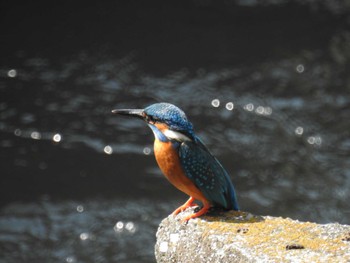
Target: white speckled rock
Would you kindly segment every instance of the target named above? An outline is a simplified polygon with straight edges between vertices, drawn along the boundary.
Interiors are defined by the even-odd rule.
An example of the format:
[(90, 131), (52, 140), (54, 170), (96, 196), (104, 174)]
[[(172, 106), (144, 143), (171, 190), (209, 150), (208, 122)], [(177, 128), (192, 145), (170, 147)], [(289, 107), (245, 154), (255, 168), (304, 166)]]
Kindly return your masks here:
[(175, 217), (171, 215), (162, 221), (157, 232), (157, 240), (155, 251), (157, 262), (221, 262), (341, 262), (350, 262), (350, 225), (330, 224), (323, 225), (307, 222), (300, 222), (296, 220), (272, 217), (262, 217), (243, 212), (212, 212), (207, 216), (191, 220), (187, 224), (180, 221), (184, 216), (194, 211), (189, 209)]

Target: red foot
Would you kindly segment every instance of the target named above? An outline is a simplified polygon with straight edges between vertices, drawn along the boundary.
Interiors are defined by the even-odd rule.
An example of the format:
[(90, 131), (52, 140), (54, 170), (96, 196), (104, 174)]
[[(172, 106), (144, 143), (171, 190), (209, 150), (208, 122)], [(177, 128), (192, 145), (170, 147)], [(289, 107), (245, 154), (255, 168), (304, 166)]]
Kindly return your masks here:
[[(199, 211), (188, 216), (181, 220), (185, 222), (186, 222), (190, 219), (193, 219), (198, 217), (206, 213), (208, 213), (207, 212), (211, 206), (210, 203), (207, 202), (203, 202), (203, 207)], [(188, 208), (189, 207), (196, 206), (196, 204), (194, 204), (195, 199), (192, 197), (190, 197), (187, 202), (175, 210), (172, 214), (172, 215), (176, 215), (181, 212), (182, 212)]]
[(188, 216), (181, 220), (185, 222), (186, 222), (190, 219), (193, 219), (205, 214), (206, 213), (207, 213), (210, 207), (210, 204), (206, 203), (205, 203), (203, 207), (196, 213), (194, 213)]
[(189, 207), (195, 206), (195, 204), (193, 204), (195, 200), (193, 197), (190, 197), (186, 203), (176, 209), (172, 214), (172, 215), (176, 215), (181, 212), (182, 212), (188, 208)]

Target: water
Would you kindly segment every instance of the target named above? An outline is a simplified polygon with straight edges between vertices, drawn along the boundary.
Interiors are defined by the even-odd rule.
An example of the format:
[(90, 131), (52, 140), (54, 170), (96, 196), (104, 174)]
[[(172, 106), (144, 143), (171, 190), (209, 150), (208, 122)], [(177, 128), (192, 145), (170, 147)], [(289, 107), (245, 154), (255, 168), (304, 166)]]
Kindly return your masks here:
[(0, 82), (0, 146), (1, 169), (0, 252), (4, 262), (104, 262), (152, 262), (156, 228), (160, 221), (186, 200), (186, 196), (174, 189), (161, 175), (155, 163), (152, 150), (153, 134), (141, 121), (114, 116), (109, 112), (114, 108), (141, 108), (155, 102), (170, 102), (182, 108), (193, 123), (197, 133), (228, 170), (236, 187), (241, 208), (257, 214), (283, 216), (306, 221), (350, 223), (349, 191), (350, 185), (350, 142), (349, 138), (350, 84), (348, 75), (350, 54), (348, 23), (348, 11), (341, 1), (302, 2), (298, 5), (274, 1), (261, 6), (254, 1), (237, 1), (214, 4), (209, 1), (195, 1), (188, 3), (165, 4), (101, 3), (95, 6), (74, 4), (56, 6), (38, 2), (19, 6), (9, 2), (2, 3)]
[(159, 223), (159, 219), (168, 207), (168, 203), (158, 203), (149, 209), (148, 202), (142, 200), (122, 201), (115, 199), (99, 199), (86, 202), (65, 201), (55, 202), (45, 197), (37, 203), (18, 203), (12, 204), (3, 209), (3, 214), (8, 215), (1, 217), (0, 221), (2, 252), (2, 262), (34, 262), (41, 258), (48, 262), (150, 262), (154, 261), (154, 254), (150, 248), (155, 242), (154, 230)]

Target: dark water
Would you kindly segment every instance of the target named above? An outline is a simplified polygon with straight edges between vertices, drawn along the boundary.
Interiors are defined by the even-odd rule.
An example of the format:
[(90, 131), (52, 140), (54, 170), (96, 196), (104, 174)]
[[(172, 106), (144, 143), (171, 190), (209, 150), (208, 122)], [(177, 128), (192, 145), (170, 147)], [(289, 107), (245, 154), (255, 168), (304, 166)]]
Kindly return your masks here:
[(1, 4), (0, 115), (1, 176), (0, 245), (1, 262), (154, 262), (153, 250), (156, 229), (160, 221), (187, 199), (163, 178), (156, 165), (152, 153), (153, 135), (144, 123), (114, 116), (110, 112), (112, 108), (143, 107), (155, 102), (170, 102), (182, 108), (193, 123), (196, 131), (229, 172), (237, 189), (241, 208), (257, 214), (282, 216), (322, 223), (335, 222), (350, 224), (350, 120), (350, 51), (349, 10), (344, 1), (330, 1), (266, 1), (260, 5), (255, 1), (180, 1), (172, 3), (124, 1), (93, 3), (16, 3), (4, 0)]

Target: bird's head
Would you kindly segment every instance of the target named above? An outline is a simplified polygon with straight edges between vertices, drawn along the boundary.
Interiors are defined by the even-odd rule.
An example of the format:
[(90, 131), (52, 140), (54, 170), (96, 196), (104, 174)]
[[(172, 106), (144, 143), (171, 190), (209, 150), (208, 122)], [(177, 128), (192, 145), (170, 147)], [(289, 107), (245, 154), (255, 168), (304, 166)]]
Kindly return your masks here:
[(174, 105), (167, 103), (157, 103), (151, 105), (144, 109), (118, 109), (112, 110), (112, 113), (136, 117), (142, 119), (147, 122), (147, 123), (153, 131), (156, 138), (162, 141), (175, 140), (179, 141), (194, 140), (195, 138), (192, 124), (188, 120), (185, 114), (181, 109)]

